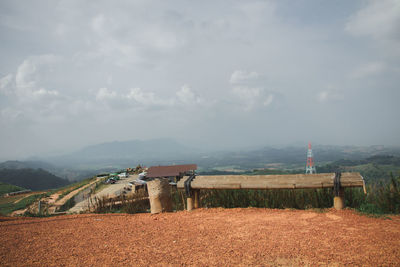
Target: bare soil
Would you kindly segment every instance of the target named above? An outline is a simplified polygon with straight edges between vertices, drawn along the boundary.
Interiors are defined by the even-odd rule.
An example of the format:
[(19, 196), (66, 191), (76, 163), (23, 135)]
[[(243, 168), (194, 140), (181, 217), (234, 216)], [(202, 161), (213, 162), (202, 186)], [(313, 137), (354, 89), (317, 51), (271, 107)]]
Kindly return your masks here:
[(346, 265), (367, 266), (400, 266), (400, 216), (393, 216), (389, 219), (362, 216), (350, 210), (337, 211), (331, 210), (325, 213), (310, 211), (260, 209), (251, 208), (247, 209), (202, 209), (154, 215), (146, 214), (129, 215), (125, 214), (90, 214), (72, 215), (44, 218), (25, 218), (17, 219), (0, 218), (0, 265), (5, 266), (142, 266), (155, 265), (204, 266), (208, 265), (219, 266), (246, 265), (258, 266), (317, 265), (340, 266)]

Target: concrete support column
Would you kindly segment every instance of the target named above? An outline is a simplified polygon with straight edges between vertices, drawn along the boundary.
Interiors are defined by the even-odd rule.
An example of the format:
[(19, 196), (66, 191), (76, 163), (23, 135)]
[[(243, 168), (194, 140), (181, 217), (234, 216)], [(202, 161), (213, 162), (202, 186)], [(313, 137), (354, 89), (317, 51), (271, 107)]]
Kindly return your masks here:
[(169, 183), (168, 179), (154, 179), (156, 180), (148, 181), (147, 185), (149, 196), (151, 212), (153, 214), (155, 213), (168, 212), (172, 211), (172, 201), (170, 191)]
[(194, 203), (192, 195), (191, 197), (187, 197), (187, 211), (189, 211), (193, 210), (194, 207)]
[(200, 190), (194, 190), (194, 208), (197, 209), (199, 208), (200, 204), (199, 196), (200, 192)]
[(335, 196), (334, 199), (334, 207), (336, 210), (340, 210), (344, 208), (345, 206), (344, 189), (345, 188), (340, 188), (339, 192), (339, 196)]

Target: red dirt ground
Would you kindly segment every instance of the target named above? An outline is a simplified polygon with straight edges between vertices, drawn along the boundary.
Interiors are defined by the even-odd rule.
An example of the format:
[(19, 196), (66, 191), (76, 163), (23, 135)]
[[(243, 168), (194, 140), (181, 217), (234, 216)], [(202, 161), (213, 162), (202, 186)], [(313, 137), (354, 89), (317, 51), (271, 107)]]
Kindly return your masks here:
[(37, 218), (6, 220), (0, 219), (0, 265), (5, 266), (106, 266), (193, 265), (199, 266), (212, 265), (218, 266), (247, 265), (257, 266), (316, 265), (340, 266), (345, 265), (372, 266), (400, 266), (400, 216), (394, 216), (388, 219), (361, 216), (350, 210), (337, 211), (331, 210), (325, 213), (317, 213), (312, 211), (257, 209), (202, 209), (186, 212), (167, 213), (158, 215), (142, 214), (131, 215), (123, 214), (109, 214), (105, 215), (93, 214), (72, 215), (37, 219)]

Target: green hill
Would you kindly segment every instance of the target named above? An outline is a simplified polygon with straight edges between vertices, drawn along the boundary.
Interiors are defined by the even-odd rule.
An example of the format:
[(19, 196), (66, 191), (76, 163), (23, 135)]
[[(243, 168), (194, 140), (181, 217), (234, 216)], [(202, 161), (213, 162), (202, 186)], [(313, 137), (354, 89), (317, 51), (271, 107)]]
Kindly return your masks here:
[(34, 190), (40, 190), (56, 188), (64, 186), (70, 183), (66, 180), (56, 176), (42, 169), (0, 169), (0, 182), (18, 186), (29, 189)]
[(2, 195), (10, 192), (14, 192), (18, 191), (25, 190), (24, 188), (17, 186), (5, 183), (0, 182), (0, 196)]
[(317, 166), (317, 172), (324, 173), (324, 172), (345, 171), (351, 171), (360, 172), (363, 177), (369, 182), (376, 181), (388, 181), (391, 177), (390, 173), (396, 176), (400, 173), (400, 157), (391, 155), (377, 155), (359, 160), (344, 159), (338, 160), (329, 164)]

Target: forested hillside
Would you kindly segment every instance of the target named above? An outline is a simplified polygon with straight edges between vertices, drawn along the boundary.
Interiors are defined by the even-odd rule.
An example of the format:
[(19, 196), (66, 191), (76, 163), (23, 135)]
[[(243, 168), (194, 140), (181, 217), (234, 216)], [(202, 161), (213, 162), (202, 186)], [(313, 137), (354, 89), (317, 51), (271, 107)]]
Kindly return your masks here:
[(388, 155), (376, 155), (365, 159), (357, 160), (344, 159), (338, 160), (332, 163), (320, 166), (317, 166), (317, 172), (322, 173), (339, 171), (351, 171), (360, 172), (367, 181), (370, 182), (383, 181), (381, 180), (387, 181), (391, 178), (390, 174), (397, 175), (400, 173), (400, 157), (396, 156)]
[(42, 169), (0, 169), (0, 182), (14, 185), (33, 190), (39, 190), (56, 188), (64, 186), (70, 183), (66, 180), (56, 176)]

